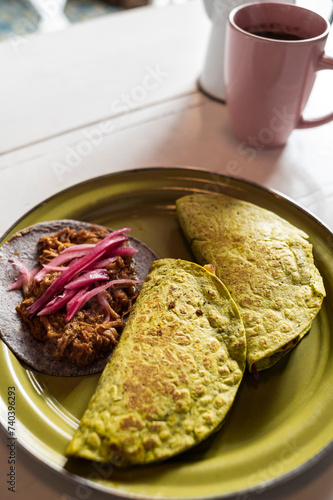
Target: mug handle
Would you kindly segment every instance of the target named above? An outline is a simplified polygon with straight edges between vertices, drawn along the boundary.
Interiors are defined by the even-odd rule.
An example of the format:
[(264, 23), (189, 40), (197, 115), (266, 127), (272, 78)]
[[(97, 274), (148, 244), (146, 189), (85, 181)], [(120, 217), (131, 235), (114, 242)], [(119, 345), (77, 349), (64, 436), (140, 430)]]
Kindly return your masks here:
[[(314, 127), (322, 125), (327, 123), (333, 120), (333, 112), (320, 118), (308, 119), (304, 119), (302, 115), (296, 128), (300, 129)], [(318, 65), (317, 71), (328, 69), (333, 69), (333, 57), (324, 54), (320, 59)]]

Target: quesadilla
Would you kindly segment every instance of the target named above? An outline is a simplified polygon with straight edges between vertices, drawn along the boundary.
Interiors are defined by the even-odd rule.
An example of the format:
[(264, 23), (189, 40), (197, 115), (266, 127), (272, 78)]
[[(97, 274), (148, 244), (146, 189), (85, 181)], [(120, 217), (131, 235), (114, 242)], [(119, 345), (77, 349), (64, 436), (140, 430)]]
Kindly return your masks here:
[(187, 449), (202, 441), (221, 426), (232, 405), (242, 378), (246, 363), (246, 345), (244, 328), (238, 309), (224, 285), (215, 275), (195, 263), (172, 259), (162, 259), (154, 262), (132, 310), (119, 342), (102, 375), (74, 436), (67, 449), (66, 455), (102, 462), (110, 462), (117, 466), (127, 466), (133, 464), (145, 464), (166, 459)]
[(245, 327), (247, 339), (247, 363), (250, 371), (262, 370), (270, 367), (295, 346), (309, 330), (314, 319), (321, 307), (325, 292), (323, 281), (315, 265), (307, 234), (272, 212), (248, 202), (222, 195), (208, 194), (194, 194), (177, 199), (177, 214), (184, 233), (198, 262), (203, 265), (209, 263), (216, 265), (216, 274), (225, 284), (239, 308)]
[[(73, 220), (58, 220), (36, 224), (13, 235), (0, 249), (0, 337), (18, 358), (37, 370), (51, 375), (73, 376), (97, 373), (102, 371), (122, 331), (124, 322), (153, 261), (158, 257), (147, 245), (127, 234), (130, 228), (114, 231), (99, 225)], [(49, 292), (49, 298), (44, 300)]]

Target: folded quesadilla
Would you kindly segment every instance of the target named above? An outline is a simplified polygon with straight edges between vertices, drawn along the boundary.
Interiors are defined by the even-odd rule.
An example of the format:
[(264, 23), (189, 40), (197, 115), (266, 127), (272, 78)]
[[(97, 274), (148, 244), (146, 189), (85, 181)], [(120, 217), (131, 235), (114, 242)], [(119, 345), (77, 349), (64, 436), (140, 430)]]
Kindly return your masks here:
[(295, 346), (309, 330), (314, 319), (321, 307), (325, 292), (322, 279), (314, 264), (311, 244), (307, 241), (308, 235), (272, 212), (250, 203), (222, 195), (194, 194), (177, 199), (177, 212), (181, 226), (198, 262), (203, 265), (210, 263), (216, 265), (216, 274), (224, 282), (240, 310), (246, 331), (247, 341), (247, 363), (250, 371), (262, 370), (270, 367)]
[(107, 461), (119, 466), (147, 463), (166, 459), (187, 449), (200, 442), (220, 427), (232, 405), (242, 378), (246, 363), (246, 348), (245, 331), (238, 309), (224, 285), (215, 275), (197, 264), (175, 259), (162, 259), (154, 262), (141, 290), (118, 344), (102, 375), (76, 432), (67, 449), (67, 456), (80, 457), (96, 461)]

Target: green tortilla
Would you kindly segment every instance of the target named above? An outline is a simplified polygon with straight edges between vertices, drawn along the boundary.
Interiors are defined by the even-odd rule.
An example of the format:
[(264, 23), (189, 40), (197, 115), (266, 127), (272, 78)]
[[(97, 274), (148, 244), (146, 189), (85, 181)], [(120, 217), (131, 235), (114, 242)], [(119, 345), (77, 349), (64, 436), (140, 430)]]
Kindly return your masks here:
[(314, 319), (320, 309), (325, 293), (323, 281), (314, 263), (312, 248), (305, 233), (277, 215), (251, 203), (222, 195), (194, 194), (180, 198), (177, 202), (177, 214), (184, 233), (198, 262), (203, 265), (209, 263), (216, 266), (216, 274), (224, 282), (240, 310), (246, 331), (247, 341), (247, 363), (250, 371), (262, 370), (270, 367), (295, 346), (309, 330)]
[(145, 464), (166, 459), (187, 449), (202, 441), (221, 426), (234, 401), (246, 364), (246, 344), (244, 327), (238, 310), (226, 288), (216, 276), (197, 264), (180, 260), (162, 259), (154, 262), (141, 290), (118, 344), (99, 381), (97, 388), (67, 449), (67, 456), (80, 457), (95, 461), (110, 462), (117, 466), (126, 466), (134, 464)]

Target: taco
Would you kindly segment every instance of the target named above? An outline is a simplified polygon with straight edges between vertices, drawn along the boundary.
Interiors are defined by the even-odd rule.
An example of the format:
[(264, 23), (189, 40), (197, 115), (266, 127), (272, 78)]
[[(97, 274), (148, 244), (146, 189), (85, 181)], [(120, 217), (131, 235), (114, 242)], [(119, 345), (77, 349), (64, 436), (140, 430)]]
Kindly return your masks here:
[[(0, 249), (0, 292), (1, 298), (0, 321), (0, 337), (18, 358), (37, 370), (47, 374), (63, 376), (85, 375), (102, 371), (114, 347), (117, 343), (127, 316), (153, 260), (157, 258), (156, 254), (143, 243), (128, 235), (129, 228), (114, 232), (102, 226), (74, 220), (61, 220), (39, 223), (14, 234)], [(109, 240), (108, 253), (102, 246)], [(71, 280), (67, 274), (72, 273)]]
[(162, 259), (154, 262), (129, 317), (119, 342), (103, 373), (66, 453), (67, 457), (79, 457), (95, 461), (110, 462), (119, 467), (137, 464), (144, 464), (167, 459), (195, 445), (220, 428), (233, 403), (244, 372), (246, 360), (246, 344), (244, 327), (238, 310), (228, 291), (219, 279), (206, 269), (194, 263), (172, 259)]
[(177, 212), (180, 223), (197, 261), (201, 264), (211, 263), (216, 266), (216, 274), (224, 282), (240, 310), (246, 331), (247, 339), (247, 363), (250, 371), (263, 370), (273, 365), (299, 342), (309, 330), (314, 319), (321, 307), (325, 292), (323, 281), (314, 263), (312, 248), (305, 233), (274, 213), (251, 203), (223, 195), (195, 194), (177, 199)]

